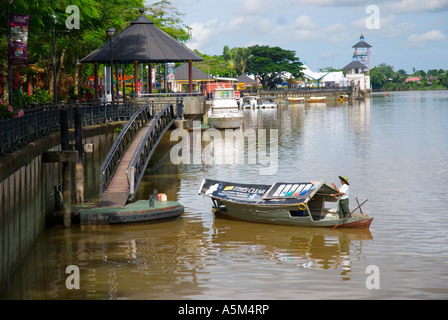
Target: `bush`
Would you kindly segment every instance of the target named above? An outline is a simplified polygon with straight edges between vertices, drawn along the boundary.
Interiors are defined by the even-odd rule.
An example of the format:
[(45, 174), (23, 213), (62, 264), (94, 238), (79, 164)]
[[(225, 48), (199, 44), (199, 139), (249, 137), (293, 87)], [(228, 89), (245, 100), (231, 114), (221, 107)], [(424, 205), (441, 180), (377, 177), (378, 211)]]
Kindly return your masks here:
[(50, 90), (39, 89), (41, 88), (35, 88), (33, 94), (29, 96), (24, 96), (24, 103), (27, 105), (38, 103), (39, 104), (50, 104), (52, 101), (49, 91)]

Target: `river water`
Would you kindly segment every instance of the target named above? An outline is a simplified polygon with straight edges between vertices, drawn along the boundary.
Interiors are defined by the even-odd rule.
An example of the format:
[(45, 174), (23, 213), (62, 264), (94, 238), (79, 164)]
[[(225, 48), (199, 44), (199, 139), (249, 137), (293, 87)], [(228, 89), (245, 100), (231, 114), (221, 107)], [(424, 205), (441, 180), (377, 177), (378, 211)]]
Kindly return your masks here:
[[(268, 137), (273, 136), (273, 129), (278, 129), (278, 167), (269, 175), (259, 175), (266, 164), (250, 164), (247, 158), (240, 164), (171, 164), (168, 147), (160, 151), (157, 161), (147, 173), (138, 192), (138, 197), (145, 200), (154, 189), (167, 194), (169, 200), (177, 200), (186, 207), (182, 219), (156, 224), (141, 224), (96, 228), (54, 228), (46, 230), (14, 275), (0, 297), (4, 299), (290, 299), (448, 299), (448, 293), (448, 133), (448, 91), (421, 91), (371, 95), (371, 99), (351, 103), (303, 104), (279, 104), (278, 110), (245, 110), (245, 130), (265, 129)], [(375, 218), (369, 230), (322, 229), (269, 225), (226, 220), (212, 217), (210, 200), (196, 194), (203, 178), (207, 178), (238, 182), (267, 184), (279, 181), (299, 182), (321, 180), (338, 184), (338, 175), (348, 176), (350, 184), (350, 207), (354, 209), (357, 197), (360, 202), (368, 199), (362, 210)], [(67, 290), (65, 268), (70, 265), (78, 266), (80, 271), (80, 290)]]

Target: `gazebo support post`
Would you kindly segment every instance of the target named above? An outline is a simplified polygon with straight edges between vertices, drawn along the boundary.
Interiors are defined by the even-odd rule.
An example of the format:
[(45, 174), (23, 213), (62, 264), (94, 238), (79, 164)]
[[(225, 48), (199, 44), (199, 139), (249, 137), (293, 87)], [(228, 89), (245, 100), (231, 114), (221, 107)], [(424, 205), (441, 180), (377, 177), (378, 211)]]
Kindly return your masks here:
[(152, 63), (148, 63), (148, 91), (151, 95), (152, 91)]
[(189, 92), (192, 93), (193, 91), (192, 76), (193, 78), (192, 73), (192, 60), (190, 60), (188, 61), (189, 67)]
[(134, 86), (135, 88), (134, 93), (135, 91), (134, 98), (136, 98), (138, 94), (138, 61), (134, 61), (134, 81), (135, 85)]
[(126, 97), (125, 84), (125, 66), (123, 63), (122, 68), (122, 80), (123, 96), (123, 102), (124, 102)]
[(99, 99), (98, 82), (98, 64), (96, 61), (94, 64), (94, 93), (95, 101), (98, 101)]

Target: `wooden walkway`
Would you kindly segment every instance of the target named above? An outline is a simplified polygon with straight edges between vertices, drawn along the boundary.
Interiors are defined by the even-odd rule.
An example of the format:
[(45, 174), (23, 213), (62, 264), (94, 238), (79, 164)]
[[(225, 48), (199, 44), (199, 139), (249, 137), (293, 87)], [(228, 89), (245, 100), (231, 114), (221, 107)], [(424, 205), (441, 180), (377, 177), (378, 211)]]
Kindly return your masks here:
[(132, 159), (134, 154), (138, 147), (141, 141), (145, 136), (147, 130), (149, 126), (153, 125), (154, 120), (150, 120), (148, 124), (141, 129), (135, 137), (133, 141), (126, 151), (119, 164), (108, 187), (102, 195), (99, 202), (98, 207), (104, 207), (115, 208), (124, 207), (128, 200), (130, 193), (130, 188), (127, 176), (126, 171)]

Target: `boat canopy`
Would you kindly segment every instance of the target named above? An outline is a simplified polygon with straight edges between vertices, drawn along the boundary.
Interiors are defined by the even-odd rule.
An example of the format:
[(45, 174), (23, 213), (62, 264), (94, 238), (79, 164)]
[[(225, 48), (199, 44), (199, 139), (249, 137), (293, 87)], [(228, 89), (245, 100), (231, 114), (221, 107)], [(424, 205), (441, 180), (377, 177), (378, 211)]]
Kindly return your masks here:
[(296, 183), (292, 183), (278, 182), (271, 185), (249, 184), (244, 184), (227, 182), (207, 179), (204, 179), (199, 190), (199, 194), (205, 196), (215, 199), (246, 204), (271, 205), (288, 204), (286, 205), (305, 203), (312, 199), (316, 195), (331, 196), (329, 195), (337, 192), (325, 182), (319, 181), (315, 181)]

